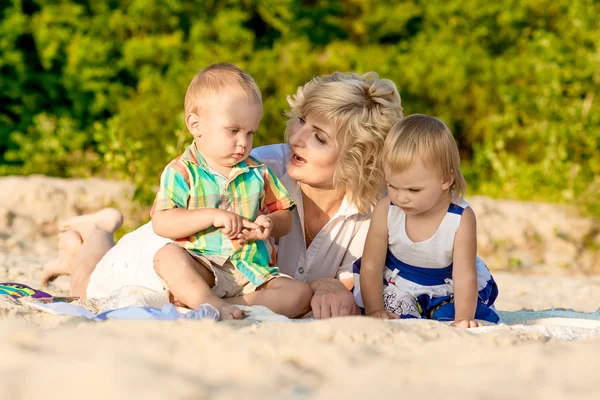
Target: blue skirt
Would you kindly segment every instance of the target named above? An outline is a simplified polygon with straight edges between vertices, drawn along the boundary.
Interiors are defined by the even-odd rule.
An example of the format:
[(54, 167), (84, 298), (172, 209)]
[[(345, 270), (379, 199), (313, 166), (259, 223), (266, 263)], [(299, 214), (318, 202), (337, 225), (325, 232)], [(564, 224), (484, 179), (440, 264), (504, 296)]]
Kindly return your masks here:
[[(451, 279), (452, 275), (452, 265), (445, 268), (437, 269), (423, 268), (410, 265), (398, 260), (392, 253), (388, 251), (386, 259), (386, 265), (389, 269), (398, 271), (397, 275), (405, 279), (423, 286), (431, 286), (444, 284), (447, 279)], [(446, 296), (432, 297), (426, 294), (424, 294), (415, 298), (418, 314), (423, 318), (444, 321), (454, 321), (455, 312), (454, 305), (454, 295), (450, 294)], [(491, 274), (486, 286), (479, 290), (476, 309), (474, 319), (497, 323), (499, 322), (499, 317), (494, 308), (493, 305), (498, 295), (498, 287)], [(360, 258), (353, 264), (353, 273), (358, 277), (360, 273), (361, 261)], [(412, 315), (401, 315), (401, 318), (417, 318)], [(383, 282), (386, 287), (389, 284), (384, 278)], [(356, 295), (360, 295), (359, 291), (352, 290)], [(363, 303), (361, 298), (360, 302), (359, 306)]]

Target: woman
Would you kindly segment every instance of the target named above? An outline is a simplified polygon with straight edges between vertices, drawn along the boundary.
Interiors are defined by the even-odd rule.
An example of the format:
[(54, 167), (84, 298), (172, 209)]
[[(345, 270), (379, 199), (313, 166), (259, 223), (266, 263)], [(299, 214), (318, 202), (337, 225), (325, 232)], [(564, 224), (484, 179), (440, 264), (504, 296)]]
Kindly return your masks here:
[[(288, 143), (261, 147), (254, 150), (252, 155), (266, 162), (280, 178), (296, 202), (291, 233), (278, 240), (277, 263), (282, 272), (309, 284), (314, 293), (311, 305), (315, 319), (356, 314), (356, 308), (350, 290), (353, 286), (352, 263), (362, 255), (371, 211), (383, 186), (383, 177), (379, 157), (386, 134), (403, 115), (397, 88), (390, 80), (379, 79), (376, 73), (361, 75), (349, 73), (335, 73), (313, 79), (288, 98), (290, 108), (286, 135)], [(122, 215), (114, 209), (106, 209), (97, 214), (71, 218), (60, 227), (59, 259), (44, 269), (43, 284), (62, 273), (72, 273), (71, 295), (83, 297), (104, 294), (129, 283), (155, 288), (160, 282), (147, 282), (144, 277), (135, 276), (139, 263), (153, 263), (153, 254), (169, 240), (154, 235), (150, 222), (127, 235), (115, 246), (112, 235), (122, 222)]]

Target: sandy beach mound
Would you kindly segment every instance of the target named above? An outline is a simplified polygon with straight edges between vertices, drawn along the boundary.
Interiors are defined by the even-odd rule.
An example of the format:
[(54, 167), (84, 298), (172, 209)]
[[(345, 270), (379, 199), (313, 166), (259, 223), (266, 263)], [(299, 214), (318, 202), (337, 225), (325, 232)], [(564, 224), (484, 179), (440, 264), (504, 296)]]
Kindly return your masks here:
[(297, 398), (331, 399), (379, 396), (464, 399), (499, 398), (524, 399), (598, 399), (597, 370), (600, 365), (600, 339), (584, 339), (574, 342), (550, 340), (538, 333), (504, 330), (479, 335), (430, 321), (406, 321), (390, 323), (355, 317), (306, 323), (268, 323), (248, 326), (207, 321), (158, 322), (112, 321), (101, 323), (71, 323), (49, 330), (40, 330), (18, 321), (0, 320), (0, 368), (3, 384), (0, 399), (13, 399), (39, 397), (57, 399), (85, 398), (100, 399), (143, 398), (147, 399), (236, 398), (262, 399)]

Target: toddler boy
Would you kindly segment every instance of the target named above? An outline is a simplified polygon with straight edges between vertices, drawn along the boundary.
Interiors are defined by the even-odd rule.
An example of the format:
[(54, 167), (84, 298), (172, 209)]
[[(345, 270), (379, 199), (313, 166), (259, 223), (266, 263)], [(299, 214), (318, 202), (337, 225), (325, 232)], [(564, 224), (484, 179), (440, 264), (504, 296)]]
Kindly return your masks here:
[(158, 251), (154, 260), (154, 269), (177, 300), (193, 309), (206, 302), (219, 309), (222, 319), (239, 319), (243, 313), (233, 304), (263, 305), (278, 313), (294, 318), (310, 310), (312, 291), (307, 284), (281, 275), (270, 252), (269, 238), (283, 236), (291, 230), (291, 211), (295, 204), (280, 181), (267, 166), (250, 156), (253, 134), (258, 128), (262, 115), (262, 101), (260, 91), (250, 75), (232, 64), (214, 64), (199, 72), (189, 85), (185, 99), (185, 123), (194, 140), (184, 153), (169, 163), (162, 173), (160, 187), (151, 213), (153, 229), (158, 235), (176, 240)]

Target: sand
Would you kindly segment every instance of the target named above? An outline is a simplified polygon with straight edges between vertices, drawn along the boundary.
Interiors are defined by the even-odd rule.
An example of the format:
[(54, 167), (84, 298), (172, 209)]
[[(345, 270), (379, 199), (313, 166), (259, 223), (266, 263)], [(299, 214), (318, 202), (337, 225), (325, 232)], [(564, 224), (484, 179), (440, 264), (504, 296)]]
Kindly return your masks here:
[(597, 371), (600, 366), (600, 341), (598, 337), (569, 341), (548, 338), (540, 333), (500, 328), (492, 332), (478, 334), (431, 321), (386, 322), (357, 317), (342, 318), (324, 321), (250, 324), (202, 321), (110, 321), (97, 323), (74, 319), (63, 319), (60, 325), (50, 329), (35, 327), (39, 320), (65, 318), (45, 315), (33, 317), (15, 313), (0, 317), (0, 373), (2, 383), (1, 400), (40, 397), (55, 399), (74, 398), (170, 398), (174, 399), (209, 398), (362, 398), (380, 394), (392, 396), (405, 395), (427, 398), (597, 399), (600, 392), (597, 385)]
[[(458, 330), (434, 321), (379, 321), (362, 317), (351, 317), (322, 321), (252, 323), (247, 321), (234, 322), (194, 321), (117, 321), (95, 322), (80, 318), (53, 315), (32, 309), (3, 297), (0, 302), (0, 400), (32, 398), (57, 399), (85, 398), (118, 399), (133, 398), (156, 399), (304, 398), (319, 399), (391, 397), (470, 399), (600, 399), (600, 389), (597, 379), (600, 366), (600, 335), (597, 330), (576, 340), (563, 340), (546, 332), (507, 325), (486, 330)], [(501, 290), (496, 308), (507, 311), (565, 308), (588, 313), (596, 311), (600, 304), (600, 275), (567, 273), (563, 270), (538, 264), (534, 273), (493, 271)], [(49, 233), (40, 235), (35, 223), (23, 224), (23, 230), (13, 224), (0, 233), (0, 281), (16, 281), (37, 287), (43, 264), (57, 254), (50, 221), (45, 226)], [(59, 277), (48, 290), (54, 294), (68, 294), (69, 277)], [(25, 211), (9, 209), (17, 220), (27, 215)]]

